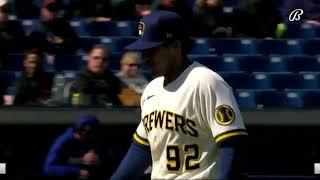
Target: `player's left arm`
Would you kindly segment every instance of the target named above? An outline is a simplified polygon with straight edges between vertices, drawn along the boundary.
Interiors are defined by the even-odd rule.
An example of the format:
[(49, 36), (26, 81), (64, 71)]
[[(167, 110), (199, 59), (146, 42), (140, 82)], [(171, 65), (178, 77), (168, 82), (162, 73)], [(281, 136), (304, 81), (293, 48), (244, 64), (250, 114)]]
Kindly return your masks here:
[(244, 165), (246, 161), (246, 148), (247, 134), (240, 111), (238, 107), (231, 88), (222, 78), (213, 76), (208, 76), (206, 80), (200, 87), (200, 94), (201, 110), (203, 117), (211, 128), (214, 139), (218, 147), (218, 156), (216, 163), (218, 179), (234, 179), (234, 176), (238, 180), (243, 169), (239, 167), (245, 167)]
[(245, 179), (245, 173), (247, 166), (247, 160), (248, 156), (247, 151), (247, 136), (236, 136), (226, 139), (226, 140), (219, 143), (218, 144), (218, 157), (216, 162), (217, 172), (217, 179)]
[(214, 114), (214, 118), (215, 128), (218, 132), (216, 132), (215, 136), (215, 140), (218, 146), (218, 156), (216, 164), (217, 170), (217, 179), (245, 179), (245, 174), (247, 158), (247, 134), (242, 118), (241, 114), (235, 99), (231, 88), (226, 82), (222, 81), (218, 81), (214, 84), (215, 94)]

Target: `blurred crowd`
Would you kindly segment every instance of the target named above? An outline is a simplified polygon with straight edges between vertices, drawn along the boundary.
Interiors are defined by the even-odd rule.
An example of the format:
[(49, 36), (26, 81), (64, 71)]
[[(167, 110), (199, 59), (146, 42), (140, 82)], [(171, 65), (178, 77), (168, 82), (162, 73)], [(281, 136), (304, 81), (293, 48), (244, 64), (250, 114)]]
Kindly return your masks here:
[[(142, 61), (139, 54), (135, 52), (125, 52), (119, 60), (120, 66), (120, 72), (115, 72), (109, 68), (110, 62), (110, 51), (107, 46), (96, 44), (88, 51), (83, 51), (79, 45), (79, 36), (70, 25), (70, 21), (80, 19), (86, 22), (131, 21), (137, 21), (142, 17), (156, 10), (166, 10), (175, 11), (183, 17), (189, 26), (190, 34), (195, 37), (231, 38), (236, 37), (271, 38), (281, 38), (285, 37), (286, 24), (290, 23), (287, 18), (294, 9), (301, 8), (305, 10), (305, 14), (300, 22), (316, 25), (320, 25), (320, 2), (316, 0), (285, 0), (281, 1), (271, 0), (160, 0), (153, 1), (147, 0), (36, 0), (0, 0), (0, 70), (5, 71), (8, 63), (7, 56), (11, 53), (21, 53), (26, 54), (23, 63), (24, 70), (14, 84), (13, 87), (7, 88), (4, 82), (0, 81), (0, 95), (4, 97), (0, 104), (11, 105), (39, 105), (52, 106), (57, 105), (92, 106), (139, 106), (139, 100), (144, 88), (150, 79), (143, 72), (141, 66)], [(70, 82), (57, 73), (48, 72), (43, 68), (43, 64), (54, 64), (55, 56), (63, 54), (77, 54), (86, 53), (88, 57), (83, 70)], [(39, 19), (40, 23), (33, 29), (26, 31), (18, 20), (22, 19)], [(229, 5), (231, 1), (233, 6)]]

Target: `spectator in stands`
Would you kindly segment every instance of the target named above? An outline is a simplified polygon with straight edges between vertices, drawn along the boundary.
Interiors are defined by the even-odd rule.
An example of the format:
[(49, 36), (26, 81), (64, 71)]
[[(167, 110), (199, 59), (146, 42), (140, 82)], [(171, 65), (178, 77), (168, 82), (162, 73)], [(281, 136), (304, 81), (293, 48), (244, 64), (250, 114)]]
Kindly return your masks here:
[(193, 30), (192, 31), (193, 36), (203, 36), (224, 37), (230, 37), (232, 32), (231, 31), (231, 27), (228, 22), (228, 16), (224, 14), (223, 9), (223, 4), (222, 0), (197, 0), (196, 2), (196, 6), (194, 10), (193, 20), (192, 25)]
[(140, 57), (138, 53), (136, 52), (128, 52), (123, 55), (121, 62), (121, 69), (116, 75), (126, 86), (128, 88), (124, 88), (120, 96), (120, 98), (124, 106), (139, 106), (140, 104), (140, 98), (144, 89), (148, 83), (148, 81), (143, 75), (140, 70)]
[(24, 67), (25, 69), (21, 76), (16, 83), (16, 95), (14, 99), (14, 105), (40, 105), (45, 99), (49, 98), (52, 84), (52, 76), (44, 71), (42, 67), (43, 57), (40, 51), (36, 50), (29, 50), (26, 54), (24, 62)]
[(232, 30), (235, 37), (253, 37), (260, 38), (275, 37), (276, 28), (282, 21), (280, 12), (277, 8), (274, 0), (243, 0), (234, 8), (233, 15), (233, 21)]
[(152, 6), (152, 4), (151, 0), (133, 0), (135, 1), (129, 0), (125, 0), (123, 1), (122, 1), (115, 6), (115, 9), (113, 15), (113, 19), (116, 20), (130, 20), (139, 21), (142, 17), (151, 13), (152, 9), (151, 4)]
[(190, 26), (192, 22), (193, 13), (191, 8), (190, 8), (185, 0), (159, 0), (159, 3), (157, 7), (155, 8), (158, 10), (163, 10), (172, 11), (177, 13), (182, 17), (183, 17), (186, 23)]
[(302, 15), (300, 21), (298, 22), (304, 22), (316, 25), (320, 25), (320, 1), (318, 0), (303, 0), (305, 1), (297, 0), (291, 0), (289, 1), (284, 1), (284, 5), (282, 9), (283, 20), (284, 18), (288, 23), (288, 18), (291, 12), (296, 9), (302, 9), (304, 10), (304, 14)]
[(5, 51), (13, 53), (14, 52), (19, 52), (23, 50), (24, 46), (24, 32), (22, 27), (18, 21), (13, 20), (9, 20), (9, 16), (10, 8), (9, 3), (5, 2), (7, 1), (2, 1), (0, 4), (0, 42), (6, 49), (7, 50), (1, 49), (0, 51)]
[(30, 42), (29, 44), (34, 48), (42, 48), (46, 52), (50, 54), (54, 54), (73, 53), (77, 50), (78, 46), (78, 39), (77, 35), (69, 24), (64, 18), (58, 17), (58, 13), (61, 9), (61, 6), (55, 2), (51, 2), (41, 9), (41, 14), (42, 22), (41, 27), (31, 33), (29, 38)]
[(112, 9), (111, 0), (76, 0), (68, 1), (60, 0), (64, 6), (65, 8), (65, 12), (68, 19), (77, 18), (93, 18), (97, 20), (110, 20), (112, 13)]
[(109, 53), (107, 49), (104, 45), (95, 45), (89, 54), (89, 57), (86, 68), (81, 72), (77, 76), (70, 90), (72, 104), (77, 105), (94, 105), (98, 106), (113, 105), (121, 105), (118, 95), (121, 91), (122, 87), (122, 83), (112, 72), (108, 70), (109, 58)]
[(139, 53), (134, 52), (127, 52), (122, 56), (121, 63), (121, 69), (116, 75), (120, 80), (137, 93), (141, 94), (148, 83), (148, 81), (141, 72), (140, 66), (141, 66)]
[(41, 3), (42, 0), (14, 0), (13, 6), (15, 14), (19, 19), (38, 19), (40, 15)]
[(98, 141), (98, 137), (99, 121), (97, 117), (93, 115), (89, 114), (85, 114), (80, 116), (74, 126), (68, 128), (65, 132), (56, 139), (52, 145), (49, 151), (43, 166), (43, 171), (46, 176), (57, 177), (57, 179), (66, 179), (70, 180), (75, 179), (97, 179), (102, 178), (102, 174), (100, 174), (99, 170), (99, 166), (101, 159)]

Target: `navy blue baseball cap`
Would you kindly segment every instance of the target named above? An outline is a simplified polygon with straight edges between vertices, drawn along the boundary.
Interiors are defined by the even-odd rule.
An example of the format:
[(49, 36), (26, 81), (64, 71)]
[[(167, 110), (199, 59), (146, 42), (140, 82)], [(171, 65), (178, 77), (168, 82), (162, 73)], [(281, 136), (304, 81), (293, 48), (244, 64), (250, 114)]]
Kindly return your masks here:
[(98, 119), (95, 115), (91, 114), (85, 114), (80, 116), (79, 116), (75, 125), (74, 126), (75, 129), (79, 130), (88, 131), (88, 132), (91, 131), (95, 131), (99, 125), (100, 124)]
[(144, 50), (156, 47), (161, 45), (167, 42), (171, 39), (181, 40), (187, 38), (187, 33), (185, 24), (181, 16), (173, 12), (169, 11), (158, 11), (146, 16), (141, 19), (138, 26), (139, 35), (139, 39), (125, 47), (126, 50), (131, 50), (135, 51)]

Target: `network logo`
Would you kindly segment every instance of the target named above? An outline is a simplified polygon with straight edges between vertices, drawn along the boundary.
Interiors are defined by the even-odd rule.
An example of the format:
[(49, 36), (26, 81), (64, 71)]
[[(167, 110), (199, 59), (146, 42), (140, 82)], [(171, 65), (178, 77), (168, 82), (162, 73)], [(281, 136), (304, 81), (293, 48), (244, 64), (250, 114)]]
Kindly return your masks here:
[(301, 9), (297, 9), (293, 10), (290, 14), (288, 19), (290, 19), (288, 20), (292, 22), (295, 21), (299, 21), (301, 16), (303, 15), (304, 11)]

